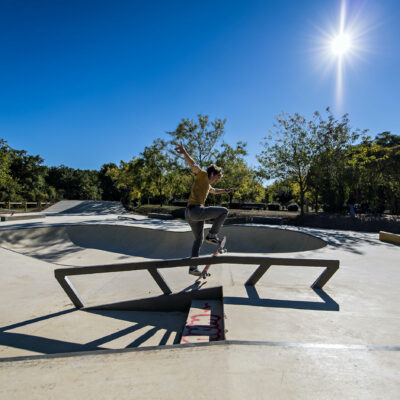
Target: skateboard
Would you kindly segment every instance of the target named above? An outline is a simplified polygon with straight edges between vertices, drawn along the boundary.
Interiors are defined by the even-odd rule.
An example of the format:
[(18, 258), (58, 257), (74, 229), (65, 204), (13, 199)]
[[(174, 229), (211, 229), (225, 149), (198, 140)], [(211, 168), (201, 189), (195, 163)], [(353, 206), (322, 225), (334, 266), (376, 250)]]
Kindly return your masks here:
[[(227, 249), (225, 248), (226, 240), (226, 236), (224, 236), (220, 244), (217, 248), (215, 252), (213, 253), (213, 257), (219, 256), (217, 255), (219, 254), (223, 254), (227, 252)], [(211, 275), (208, 271), (211, 265), (212, 264), (207, 264), (204, 268), (200, 276), (195, 280), (198, 281), (202, 278), (205, 279), (209, 276), (211, 276)]]

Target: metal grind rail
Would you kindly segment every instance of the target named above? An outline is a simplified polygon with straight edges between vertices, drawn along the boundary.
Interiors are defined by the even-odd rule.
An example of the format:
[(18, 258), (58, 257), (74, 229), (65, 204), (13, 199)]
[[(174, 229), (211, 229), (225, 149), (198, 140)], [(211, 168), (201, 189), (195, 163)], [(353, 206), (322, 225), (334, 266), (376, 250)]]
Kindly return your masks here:
[(311, 286), (314, 289), (322, 289), (339, 267), (339, 260), (312, 259), (279, 258), (255, 256), (227, 255), (222, 255), (218, 257), (207, 256), (203, 257), (178, 259), (156, 260), (93, 266), (60, 268), (54, 271), (57, 280), (76, 308), (83, 308), (84, 304), (70, 281), (67, 277), (74, 275), (84, 275), (114, 272), (121, 272), (141, 270), (148, 270), (150, 274), (165, 295), (172, 294), (171, 290), (158, 270), (164, 268), (187, 267), (187, 266), (203, 264), (229, 264), (258, 265), (258, 267), (244, 284), (253, 287), (271, 266), (290, 266), (321, 267), (325, 269)]

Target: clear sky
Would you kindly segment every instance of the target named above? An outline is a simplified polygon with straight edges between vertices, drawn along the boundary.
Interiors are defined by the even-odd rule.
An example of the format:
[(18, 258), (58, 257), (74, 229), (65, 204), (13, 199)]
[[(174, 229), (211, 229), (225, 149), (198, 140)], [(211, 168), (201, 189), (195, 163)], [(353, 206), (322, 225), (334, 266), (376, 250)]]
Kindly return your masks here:
[(174, 130), (183, 117), (195, 118), (200, 113), (227, 119), (225, 141), (233, 145), (241, 139), (248, 143), (250, 165), (256, 165), (255, 155), (261, 151), (260, 142), (272, 127), (276, 115), (281, 111), (298, 112), (308, 117), (330, 105), (337, 117), (348, 111), (353, 128), (369, 129), (372, 136), (385, 130), (400, 135), (400, 0), (346, 0), (345, 29), (351, 29), (353, 38), (352, 51), (343, 56), (342, 91), (338, 96), (337, 61), (327, 48), (328, 40), (339, 30), (342, 1), (338, 0), (76, 0), (0, 0), (0, 135), (11, 147), (26, 150), (31, 154), (41, 154), (47, 166), (64, 164), (71, 167), (97, 169), (104, 163), (130, 160), (158, 137), (167, 138), (166, 131)]

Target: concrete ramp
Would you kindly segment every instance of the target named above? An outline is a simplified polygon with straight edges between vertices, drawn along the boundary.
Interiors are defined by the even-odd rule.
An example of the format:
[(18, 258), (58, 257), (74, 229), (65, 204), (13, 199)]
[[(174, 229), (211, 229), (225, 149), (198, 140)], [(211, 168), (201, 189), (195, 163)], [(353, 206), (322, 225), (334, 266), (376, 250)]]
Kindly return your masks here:
[(221, 300), (209, 299), (204, 300), (193, 300), (190, 308), (181, 340), (181, 344), (196, 343), (201, 343), (213, 341), (219, 341), (224, 339), (223, 309)]
[(81, 200), (63, 200), (51, 206), (47, 209), (45, 211), (46, 214), (69, 214), (92, 215), (119, 214), (124, 214), (126, 212), (123, 206), (120, 202), (114, 201), (103, 201)]

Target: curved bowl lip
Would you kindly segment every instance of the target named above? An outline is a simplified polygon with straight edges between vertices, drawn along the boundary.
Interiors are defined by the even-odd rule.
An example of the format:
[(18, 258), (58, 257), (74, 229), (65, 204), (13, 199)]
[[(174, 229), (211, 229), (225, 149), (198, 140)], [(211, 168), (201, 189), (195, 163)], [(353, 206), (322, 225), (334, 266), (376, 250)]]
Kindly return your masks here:
[[(167, 232), (173, 234), (186, 234), (191, 231), (190, 227), (183, 225), (181, 230), (173, 230), (165, 229), (169, 227), (135, 225), (131, 225), (107, 223), (90, 223), (74, 222), (70, 223), (66, 222), (50, 224), (42, 226), (28, 226), (10, 227), (10, 229), (3, 228), (0, 231), (12, 231), (25, 229), (38, 231), (42, 229), (61, 228), (78, 228), (86, 227), (90, 228), (99, 227), (116, 228), (144, 230), (155, 230), (161, 232)], [(290, 235), (308, 236), (319, 243), (319, 245), (309, 249), (303, 249), (284, 251), (285, 250), (270, 252), (266, 251), (262, 252), (257, 251), (253, 252), (241, 252), (231, 251), (231, 253), (256, 254), (274, 254), (272, 253), (283, 254), (288, 253), (288, 254), (309, 252), (318, 250), (327, 246), (328, 242), (319, 237), (307, 232), (301, 230), (291, 229), (291, 227), (285, 226), (276, 226), (257, 224), (233, 224), (231, 225), (223, 226), (221, 230), (221, 235), (225, 231), (237, 228), (246, 230), (248, 228), (259, 230), (267, 230), (271, 231), (275, 230), (284, 232)]]

